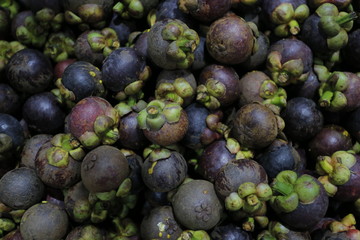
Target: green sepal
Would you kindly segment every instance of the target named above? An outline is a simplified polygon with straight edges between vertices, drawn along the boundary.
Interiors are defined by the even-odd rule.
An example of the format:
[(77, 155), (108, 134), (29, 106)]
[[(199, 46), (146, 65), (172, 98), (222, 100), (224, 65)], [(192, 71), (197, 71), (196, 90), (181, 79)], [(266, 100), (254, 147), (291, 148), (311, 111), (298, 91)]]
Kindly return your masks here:
[(122, 183), (120, 185), (116, 193), (116, 197), (124, 197), (130, 193), (132, 186), (132, 182), (130, 178), (125, 178), (127, 179), (124, 179)]

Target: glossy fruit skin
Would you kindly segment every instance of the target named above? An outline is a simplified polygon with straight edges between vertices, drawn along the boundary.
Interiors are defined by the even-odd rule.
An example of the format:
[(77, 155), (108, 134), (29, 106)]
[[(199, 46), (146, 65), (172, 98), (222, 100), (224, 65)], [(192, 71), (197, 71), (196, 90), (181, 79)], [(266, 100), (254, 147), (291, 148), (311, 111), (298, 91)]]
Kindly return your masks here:
[(25, 167), (21, 167), (12, 170), (6, 173), (0, 180), (0, 201), (10, 207), (14, 209), (27, 209), (36, 204), (39, 203), (43, 196), (45, 188), (43, 183), (37, 175), (34, 169), (32, 169)]
[(149, 158), (145, 159), (144, 163), (142, 167), (142, 176), (144, 184), (151, 190), (155, 192), (168, 192), (174, 189), (180, 185), (184, 180), (186, 176), (188, 168), (187, 163), (184, 157), (178, 152), (174, 151), (168, 158), (164, 159), (160, 159), (153, 161)]
[(226, 141), (221, 139), (213, 142), (205, 148), (198, 161), (198, 167), (197, 171), (207, 180), (213, 183), (218, 173), (222, 167), (235, 158), (235, 154), (232, 154), (226, 147)]
[[(25, 212), (21, 220), (20, 225), (20, 231), (22, 236), (24, 240), (41, 240), (45, 239), (52, 240), (57, 240), (62, 238), (66, 235), (68, 227), (69, 222), (68, 217), (64, 209), (62, 209), (58, 206), (50, 203), (41, 203), (32, 206)], [(54, 218), (57, 221), (53, 221)]]
[(285, 122), (285, 126), (284, 131), (288, 137), (292, 140), (296, 142), (302, 142), (310, 139), (316, 135), (322, 129), (324, 120), (322, 112), (320, 111), (315, 102), (309, 99), (302, 97), (297, 97), (289, 100), (285, 109), (281, 112), (281, 116)]
[(331, 156), (335, 152), (340, 150), (344, 150), (346, 151), (352, 149), (352, 140), (350, 135), (346, 129), (339, 125), (325, 125), (311, 140), (308, 144), (308, 149), (309, 155), (311, 159), (315, 159), (319, 156)]
[(140, 150), (147, 146), (148, 146), (149, 142), (147, 138), (145, 136), (142, 130), (139, 128), (138, 123), (136, 118), (138, 113), (134, 112), (133, 112), (121, 117), (119, 127), (119, 144), (124, 147), (127, 148), (134, 150)]
[(11, 85), (15, 90), (28, 94), (32, 94), (39, 93), (47, 89), (50, 85), (53, 79), (53, 71), (51, 63), (49, 59), (41, 52), (37, 50), (28, 48), (19, 51), (14, 54), (9, 61), (7, 65), (6, 72), (7, 77)]
[(134, 82), (140, 80), (140, 75), (144, 70), (146, 66), (146, 63), (143, 57), (138, 54), (133, 48), (126, 47), (122, 47), (113, 51), (104, 61), (102, 67), (103, 81), (106, 88), (116, 93), (122, 91), (124, 91), (125, 87)]
[(210, 112), (206, 107), (201, 104), (195, 102), (186, 107), (185, 110), (188, 117), (190, 119), (188, 129), (184, 137), (181, 141), (186, 147), (193, 149), (199, 149), (206, 146), (210, 144), (214, 141), (220, 138), (220, 134), (217, 133), (209, 129), (206, 122), (206, 119), (210, 113)]
[(99, 69), (90, 63), (83, 61), (77, 61), (67, 66), (63, 73), (61, 82), (65, 88), (74, 93), (75, 98), (74, 102), (77, 102), (86, 97), (93, 96), (105, 96), (105, 89), (101, 83), (102, 79), (102, 75)]
[(291, 144), (279, 139), (277, 139), (267, 148), (255, 157), (255, 160), (263, 166), (269, 178), (271, 179), (275, 178), (278, 173), (284, 170), (288, 170), (301, 171), (304, 169), (305, 162), (301, 159), (299, 154), (296, 150)]
[(208, 51), (213, 58), (219, 62), (225, 64), (238, 64), (244, 62), (251, 54), (253, 46), (253, 34), (251, 29), (248, 25), (245, 20), (240, 17), (236, 16), (227, 16), (219, 19), (215, 21), (211, 24), (206, 36), (206, 46)]
[(172, 200), (173, 210), (174, 208), (174, 214), (179, 223), (186, 227), (187, 229), (200, 230), (208, 230), (214, 227), (219, 221), (223, 213), (223, 209), (222, 205), (215, 192), (214, 185), (208, 181), (204, 180), (192, 180), (189, 182), (185, 183), (179, 187)]
[(128, 162), (125, 157), (123, 153), (118, 149), (112, 146), (103, 145), (94, 149), (87, 154), (83, 160), (81, 166), (81, 178), (85, 187), (92, 193), (107, 192), (112, 190), (116, 190), (123, 181), (129, 174), (129, 167)]
[(212, 230), (211, 234), (211, 238), (214, 240), (220, 240), (224, 239), (231, 240), (251, 240), (251, 236), (245, 231), (238, 226), (234, 224), (231, 223), (226, 225), (221, 225), (217, 226)]
[(23, 117), (27, 124), (30, 129), (37, 133), (50, 134), (54, 134), (60, 131), (62, 131), (65, 117), (65, 112), (53, 94), (49, 92), (42, 92), (44, 93), (35, 94), (28, 98), (25, 102), (22, 109)]
[(212, 79), (223, 85), (225, 90), (224, 93), (216, 97), (220, 103), (221, 107), (226, 107), (232, 104), (238, 100), (240, 92), (239, 83), (240, 85), (239, 77), (237, 73), (234, 68), (218, 64), (209, 64), (203, 68), (199, 76), (198, 85), (202, 84), (206, 85), (207, 81)]
[(25, 139), (24, 132), (22, 127), (20, 123), (16, 118), (11, 115), (3, 113), (0, 113), (0, 134), (5, 134), (11, 137), (12, 141), (12, 146), (10, 150), (15, 150), (23, 146)]
[(214, 183), (217, 194), (224, 200), (230, 193), (237, 191), (239, 186), (243, 183), (248, 182), (252, 182), (255, 184), (264, 183), (268, 183), (268, 177), (264, 168), (260, 164), (253, 160), (249, 159), (243, 159), (239, 160), (233, 160), (228, 163), (222, 167), (218, 173)]

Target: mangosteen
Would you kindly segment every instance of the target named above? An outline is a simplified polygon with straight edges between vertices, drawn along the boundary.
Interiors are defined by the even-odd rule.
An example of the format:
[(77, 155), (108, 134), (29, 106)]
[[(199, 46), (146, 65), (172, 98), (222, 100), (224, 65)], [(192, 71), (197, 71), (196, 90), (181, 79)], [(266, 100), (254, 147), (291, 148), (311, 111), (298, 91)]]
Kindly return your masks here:
[(107, 144), (111, 145), (117, 141), (119, 137), (118, 125), (119, 123), (119, 114), (108, 101), (101, 97), (91, 96), (92, 97), (87, 97), (81, 100), (72, 108), (67, 120), (68, 128), (71, 134), (75, 136), (81, 143), (81, 144), (87, 148), (93, 148), (101, 144)]
[(230, 10), (231, 6), (231, 0), (202, 0), (198, 1), (184, 0), (180, 0), (179, 2), (178, 0), (179, 8), (180, 10), (187, 14), (188, 14), (195, 19), (200, 21), (203, 22), (211, 22), (221, 17)]
[(185, 135), (188, 128), (189, 121), (185, 111), (183, 109), (178, 103), (172, 102), (166, 102), (159, 100), (153, 100), (147, 104), (146, 108), (140, 111), (137, 117), (138, 123), (140, 127), (143, 131), (145, 135), (152, 143), (157, 144), (162, 146), (166, 146), (174, 144), (180, 141)]
[(241, 107), (233, 116), (231, 120), (232, 121), (230, 125), (231, 129), (230, 135), (238, 141), (242, 147), (246, 147), (252, 149), (260, 149), (266, 147), (272, 143), (283, 128), (284, 123), (282, 119), (277, 115), (269, 108), (259, 103), (250, 103)]
[(223, 207), (219, 199), (216, 194), (214, 186), (211, 182), (204, 180), (192, 180), (181, 185), (180, 185), (172, 199), (172, 203), (175, 219), (182, 225), (188, 229), (193, 230), (208, 230), (214, 227), (220, 220), (223, 215)]
[(55, 96), (49, 92), (45, 92), (31, 95), (25, 102), (22, 108), (22, 115), (30, 130), (34, 131), (35, 133), (50, 134), (54, 134), (60, 131), (62, 131), (65, 117), (65, 111), (61, 107)]
[[(69, 222), (68, 217), (64, 209), (63, 209), (58, 206), (51, 203), (40, 203), (35, 205), (34, 205), (25, 211), (20, 223), (20, 229), (21, 235), (24, 240), (56, 240), (61, 239), (65, 237), (68, 230)], [(56, 219), (56, 221), (53, 220)]]
[(19, 94), (15, 92), (13, 88), (8, 84), (4, 83), (0, 83), (0, 111), (1, 113), (12, 114), (12, 115), (17, 114), (21, 106), (21, 102)]
[(206, 46), (208, 51), (213, 58), (219, 62), (223, 64), (238, 64), (243, 62), (247, 60), (250, 56), (253, 51), (254, 43), (254, 35), (252, 29), (246, 21), (242, 18), (236, 15), (229, 15), (216, 20), (217, 21), (212, 22), (206, 36)]
[(15, 90), (28, 94), (32, 94), (39, 93), (45, 90), (49, 87), (53, 80), (53, 69), (50, 61), (43, 53), (39, 51), (34, 49), (27, 48), (17, 52), (12, 56), (7, 65), (6, 72), (8, 80), (10, 84)]
[(188, 168), (187, 163), (185, 159), (182, 154), (176, 151), (170, 151), (165, 148), (148, 148), (144, 150), (147, 154), (144, 163), (142, 167), (142, 177), (145, 185), (151, 190), (155, 192), (168, 192), (174, 189), (180, 185), (184, 180), (186, 176)]
[(33, 135), (30, 139), (27, 139), (21, 153), (21, 159), (19, 164), (20, 166), (35, 169), (35, 162), (36, 156), (38, 152), (42, 145), (52, 138), (54, 136), (47, 134), (35, 134), (37, 135)]
[(172, 206), (161, 206), (159, 207), (153, 208), (149, 214), (145, 216), (141, 222), (140, 230), (142, 239), (147, 240), (157, 239), (162, 240), (177, 240), (180, 235), (182, 231), (181, 226), (174, 217), (173, 210)]
[(197, 91), (197, 100), (203, 104), (210, 109), (216, 109), (222, 107), (226, 107), (232, 104), (237, 101), (240, 93), (239, 83), (239, 77), (235, 70), (231, 67), (226, 66), (217, 64), (211, 64), (203, 68), (199, 76)]
[(87, 153), (81, 164), (81, 178), (86, 189), (92, 193), (96, 193), (109, 192), (113, 190), (117, 191), (117, 190), (120, 185), (129, 175), (130, 171), (128, 162), (126, 158), (122, 152), (114, 146), (101, 145)]
[(191, 29), (184, 23), (180, 20), (176, 19), (164, 19), (156, 22), (150, 29), (148, 37), (148, 47), (147, 53), (152, 62), (161, 68), (170, 70), (179, 69), (188, 69), (194, 61), (194, 52), (198, 45), (200, 40), (197, 32)]
[(310, 99), (302, 97), (296, 97), (289, 100), (286, 107), (281, 111), (281, 116), (285, 123), (284, 131), (286, 135), (290, 139), (295, 142), (303, 142), (313, 138), (316, 134), (320, 132), (323, 126), (324, 118), (322, 113), (319, 109), (314, 101)]
[(12, 170), (6, 173), (0, 180), (0, 201), (10, 207), (14, 209), (20, 209), (25, 210), (38, 203), (39, 203), (43, 196), (44, 192), (44, 185), (40, 179), (37, 175), (34, 169), (29, 168), (25, 167), (21, 167)]

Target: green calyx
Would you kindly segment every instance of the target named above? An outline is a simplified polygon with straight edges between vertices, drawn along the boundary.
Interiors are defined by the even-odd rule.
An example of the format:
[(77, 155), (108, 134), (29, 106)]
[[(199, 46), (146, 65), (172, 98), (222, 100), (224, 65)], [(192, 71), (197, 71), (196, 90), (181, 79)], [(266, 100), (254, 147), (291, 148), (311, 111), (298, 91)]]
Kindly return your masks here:
[(47, 150), (46, 155), (48, 162), (50, 165), (61, 168), (64, 168), (68, 166), (70, 160), (69, 157), (69, 153), (61, 148), (59, 147), (52, 147)]
[(294, 185), (297, 179), (297, 175), (296, 172), (289, 170), (284, 170), (278, 174), (274, 180), (271, 185), (272, 190), (274, 194), (270, 199), (270, 203), (274, 210), (280, 213), (283, 212), (287, 213), (294, 211), (297, 207), (299, 203), (299, 198), (298, 194), (294, 191)]
[(66, 106), (70, 109), (75, 105), (75, 102), (76, 98), (74, 93), (66, 88), (62, 83), (62, 78), (58, 78), (55, 82), (55, 84), (57, 88), (52, 90), (51, 92), (56, 96), (58, 102)]
[(74, 56), (75, 52), (75, 40), (72, 38), (61, 32), (59, 33), (55, 33), (50, 35), (44, 47), (44, 54), (49, 57), (56, 62), (59, 62), (67, 59)]
[(120, 184), (116, 193), (116, 197), (121, 197), (121, 198), (125, 197), (130, 193), (132, 186), (132, 182), (130, 178), (126, 178), (126, 180), (125, 178), (121, 184)]
[(329, 176), (328, 175), (325, 175), (318, 177), (319, 182), (322, 184), (326, 192), (329, 197), (333, 197), (336, 193), (338, 189), (336, 185), (332, 184), (329, 180)]
[(281, 55), (278, 51), (273, 51), (268, 54), (266, 63), (267, 68), (271, 73), (272, 79), (277, 85), (284, 86), (291, 84), (295, 84), (299, 82), (304, 82), (307, 78), (309, 73), (304, 73), (304, 67), (303, 63), (301, 59), (296, 59), (290, 60), (282, 64), (281, 61)]
[(137, 117), (138, 123), (141, 129), (146, 129), (150, 130), (155, 131), (159, 130), (165, 123), (177, 123), (180, 119), (183, 108), (177, 103), (173, 102), (166, 102), (159, 100), (154, 100), (149, 102), (146, 108), (140, 111)]
[(89, 218), (90, 218), (91, 212), (92, 211), (90, 202), (86, 200), (78, 200), (73, 204), (75, 204), (72, 213), (73, 217), (76, 222), (82, 222)]
[(181, 233), (181, 235), (176, 239), (179, 240), (211, 240), (211, 239), (207, 232), (203, 230), (186, 230)]
[(315, 181), (317, 180), (309, 175), (304, 174), (298, 178), (294, 186), (294, 191), (298, 194), (299, 200), (301, 203), (306, 204), (312, 203), (320, 194), (320, 185)]
[(36, 48), (42, 48), (44, 45), (46, 41), (48, 33), (48, 31), (41, 26), (38, 22), (33, 15), (31, 15), (25, 18), (24, 24), (16, 28), (15, 33), (17, 40), (23, 44), (27, 46), (32, 46)]
[(181, 105), (184, 103), (184, 99), (187, 98), (194, 96), (195, 92), (191, 85), (187, 82), (185, 78), (178, 78), (172, 83), (166, 82), (162, 83), (157, 87), (155, 91), (155, 95), (156, 99), (159, 99), (164, 101), (168, 100), (169, 101), (175, 102)]
[(204, 105), (211, 110), (213, 110), (219, 108), (220, 106), (219, 98), (223, 97), (226, 93), (226, 88), (224, 84), (217, 80), (212, 78), (207, 80), (205, 84), (202, 84), (197, 87), (197, 101), (201, 102)]
[(230, 211), (237, 211), (241, 209), (244, 205), (244, 200), (240, 197), (238, 193), (234, 192), (231, 192), (225, 199), (225, 208)]
[(103, 20), (105, 16), (105, 13), (102, 7), (103, 6), (101, 6), (97, 4), (93, 4), (89, 3), (90, 4), (83, 4), (80, 6), (79, 6), (77, 11), (78, 15), (82, 20), (83, 22), (91, 24), (97, 24)]
[(345, 232), (356, 228), (356, 220), (353, 214), (350, 213), (341, 219), (340, 221), (334, 220), (333, 221), (329, 223), (329, 228), (332, 233), (334, 233)]
[(127, 100), (123, 101), (122, 101), (113, 107), (118, 111), (118, 112), (120, 116), (121, 117), (125, 116), (131, 112), (135, 112), (137, 113), (146, 108), (147, 104), (145, 101), (140, 99), (138, 102), (135, 97), (131, 97), (131, 95)]
[(356, 163), (356, 158), (353, 154), (343, 151), (339, 151), (334, 153), (331, 157), (325, 156), (320, 156), (317, 158), (316, 169), (317, 173), (321, 175), (327, 175), (329, 183), (337, 186), (342, 185), (349, 181), (351, 174), (350, 168)]
[(0, 218), (0, 230), (7, 232), (11, 231), (16, 228), (16, 224), (10, 219), (6, 218)]
[[(111, 239), (118, 240), (122, 240), (122, 239), (126, 240), (129, 238), (127, 237), (135, 236), (139, 232), (138, 228), (134, 222), (129, 218), (125, 218), (121, 219), (120, 217), (116, 217), (112, 219), (112, 223), (115, 229), (115, 235), (117, 236)], [(111, 236), (111, 231), (110, 234)]]
[(117, 13), (119, 15), (124, 19), (128, 19), (132, 18), (139, 19), (145, 16), (146, 12), (146, 10), (141, 0), (128, 0), (126, 1), (121, 1), (115, 4), (113, 8), (113, 11)]
[(75, 137), (70, 134), (56, 134), (51, 140), (51, 142), (54, 147), (58, 147), (65, 151), (69, 153), (70, 156), (74, 159), (78, 161), (81, 161), (85, 155), (85, 151), (83, 149), (81, 144)]
[(148, 157), (151, 162), (155, 162), (159, 160), (166, 159), (170, 157), (173, 151), (173, 149), (166, 147), (168, 148), (165, 148), (155, 144), (153, 144), (146, 148), (145, 148), (143, 152), (143, 156), (146, 160)]
[(21, 50), (25, 48), (25, 46), (19, 42), (17, 41), (13, 41), (9, 42), (4, 40), (0, 40), (0, 71), (4, 69), (9, 60), (16, 52)]
[(114, 116), (102, 115), (97, 117), (94, 123), (94, 131), (96, 135), (100, 137), (102, 143), (110, 145), (115, 143), (119, 138), (119, 133), (118, 126), (120, 118), (118, 112), (114, 109), (114, 110), (112, 115)]
[(53, 9), (48, 8), (44, 8), (36, 12), (35, 17), (35, 18), (37, 21), (44, 29), (49, 30), (53, 32), (57, 32), (60, 30), (65, 19), (64, 20), (64, 15), (65, 14), (61, 13), (56, 14)]
[(165, 25), (161, 33), (164, 40), (169, 42), (166, 52), (167, 57), (176, 63), (178, 69), (186, 69), (190, 67), (194, 60), (194, 56), (193, 53), (199, 44), (200, 43), (200, 39), (196, 31), (191, 29), (185, 24), (179, 21), (174, 20)]
[(104, 56), (108, 56), (112, 51), (120, 47), (120, 43), (117, 36), (116, 31), (111, 28), (105, 28), (100, 31), (92, 31), (92, 32), (88, 34), (87, 39), (89, 44), (91, 48), (94, 52), (102, 52)]
[(300, 31), (300, 23), (304, 21), (309, 15), (310, 11), (307, 5), (303, 4), (294, 9), (292, 3), (283, 3), (275, 8), (270, 17), (271, 21), (277, 25), (274, 30), (275, 35), (279, 37), (286, 37), (290, 35), (297, 35)]
[(94, 206), (90, 215), (90, 218), (91, 222), (95, 223), (99, 223), (105, 221), (108, 215), (108, 205), (101, 201), (97, 201)]
[(0, 153), (5, 153), (11, 151), (13, 148), (13, 142), (12, 138), (8, 135), (3, 133), (0, 133)]
[(274, 81), (270, 80), (266, 80), (261, 84), (260, 89), (260, 97), (264, 98), (263, 104), (268, 105), (268, 104), (272, 104), (280, 108), (280, 109), (286, 106), (287, 102), (287, 94), (284, 88), (278, 88), (278, 87)]
[(10, 15), (10, 17), (12, 20), (15, 16), (20, 10), (20, 6), (18, 2), (13, 0), (4, 0), (0, 2), (0, 7), (1, 7), (9, 11)]
[(329, 77), (326, 82), (322, 83), (319, 88), (319, 93), (320, 97), (318, 101), (320, 106), (334, 112), (342, 110), (347, 104), (347, 99), (343, 92), (347, 89), (349, 85), (349, 80), (345, 73), (339, 72), (333, 72)]

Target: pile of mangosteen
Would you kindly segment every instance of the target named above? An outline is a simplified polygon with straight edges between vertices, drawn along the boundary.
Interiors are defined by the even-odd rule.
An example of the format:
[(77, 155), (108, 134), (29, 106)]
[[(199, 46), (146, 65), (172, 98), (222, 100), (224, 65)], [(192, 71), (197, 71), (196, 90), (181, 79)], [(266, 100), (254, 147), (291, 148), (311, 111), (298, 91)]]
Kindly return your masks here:
[(0, 240), (303, 240), (360, 240), (360, 203), (360, 0), (24, 0), (0, 0)]

